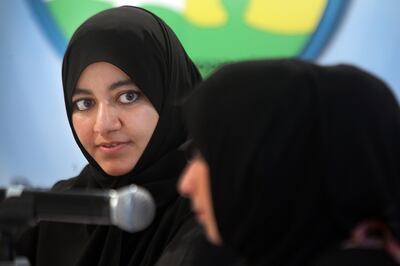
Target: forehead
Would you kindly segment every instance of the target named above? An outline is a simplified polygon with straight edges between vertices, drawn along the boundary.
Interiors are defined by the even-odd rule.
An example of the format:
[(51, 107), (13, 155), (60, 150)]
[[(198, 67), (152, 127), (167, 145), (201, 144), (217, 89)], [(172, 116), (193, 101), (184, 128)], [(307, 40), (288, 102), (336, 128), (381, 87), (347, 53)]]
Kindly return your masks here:
[(81, 74), (79, 78), (75, 88), (81, 88), (90, 89), (90, 87), (95, 86), (103, 85), (107, 86), (119, 81), (127, 80), (131, 80), (129, 76), (123, 71), (115, 65), (105, 62), (97, 62), (91, 64), (84, 69)]

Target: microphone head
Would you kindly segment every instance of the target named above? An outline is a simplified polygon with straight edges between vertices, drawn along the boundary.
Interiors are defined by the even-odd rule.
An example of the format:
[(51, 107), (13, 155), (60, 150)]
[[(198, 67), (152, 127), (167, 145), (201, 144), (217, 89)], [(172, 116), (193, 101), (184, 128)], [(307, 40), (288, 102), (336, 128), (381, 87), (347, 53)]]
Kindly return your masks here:
[(129, 185), (129, 186), (110, 192), (111, 204), (110, 212), (112, 224), (117, 226), (122, 229), (131, 233), (143, 230), (149, 226), (153, 220), (155, 215), (155, 203), (150, 193), (143, 188), (133, 185)]

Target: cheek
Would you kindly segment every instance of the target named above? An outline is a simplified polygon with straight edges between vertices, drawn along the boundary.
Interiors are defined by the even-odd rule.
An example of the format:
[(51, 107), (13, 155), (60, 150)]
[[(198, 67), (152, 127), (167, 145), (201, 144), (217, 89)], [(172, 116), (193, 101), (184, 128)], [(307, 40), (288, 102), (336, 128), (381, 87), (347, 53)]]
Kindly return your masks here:
[(204, 167), (202, 162), (196, 159), (192, 165), (192, 166), (189, 177), (191, 188), (192, 186), (193, 193), (196, 197), (199, 202), (202, 206), (201, 207), (208, 211), (209, 207), (208, 201), (209, 203), (208, 182), (208, 176), (207, 172)]
[(84, 117), (77, 115), (72, 114), (72, 121), (73, 127), (81, 143), (84, 145), (90, 140), (92, 136), (91, 135), (92, 130), (91, 125), (91, 121), (88, 119)]
[(201, 199), (203, 206), (205, 208), (208, 217), (211, 217), (212, 213), (212, 203), (210, 190), (209, 179), (209, 174), (208, 169), (204, 162), (203, 162), (199, 165), (198, 174), (199, 178), (197, 178), (197, 184), (199, 191), (199, 196)]
[(212, 207), (211, 206), (211, 197), (209, 190), (209, 186), (207, 180), (208, 176), (206, 176), (203, 172), (203, 175), (201, 179), (201, 184), (199, 184), (199, 187), (201, 187), (201, 196), (204, 206), (207, 210), (208, 216), (209, 214), (210, 216)]
[[(159, 118), (158, 114), (152, 106), (142, 106), (142, 108), (138, 108), (132, 112), (126, 113), (125, 116), (126, 117), (125, 122), (128, 129), (129, 127), (129, 133), (138, 140), (147, 141), (151, 138), (157, 125)], [(142, 144), (147, 144), (146, 142)]]
[(183, 172), (180, 180), (178, 184), (178, 189), (181, 194), (183, 196), (191, 198), (195, 192), (196, 190), (196, 178), (193, 172), (194, 168), (193, 164), (189, 164)]

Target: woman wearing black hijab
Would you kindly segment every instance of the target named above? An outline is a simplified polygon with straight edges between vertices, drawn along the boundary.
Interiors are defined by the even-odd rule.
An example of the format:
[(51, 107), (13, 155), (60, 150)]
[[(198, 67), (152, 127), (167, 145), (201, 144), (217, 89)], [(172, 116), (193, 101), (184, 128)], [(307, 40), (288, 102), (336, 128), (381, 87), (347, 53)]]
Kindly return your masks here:
[(47, 222), (40, 223), (33, 233), (26, 236), (20, 244), (20, 253), (29, 257), (33, 265), (70, 265), (136, 265), (199, 265), (203, 262), (209, 265), (216, 265), (232, 258), (218, 250), (211, 249), (202, 238), (201, 231), (195, 222), (185, 199), (179, 197), (175, 189), (177, 179), (186, 162), (184, 154), (177, 148), (187, 139), (177, 101), (201, 79), (198, 71), (186, 53), (172, 30), (160, 19), (151, 13), (139, 8), (126, 6), (103, 11), (90, 18), (79, 27), (70, 41), (64, 57), (62, 73), (66, 110), (74, 137), (89, 163), (77, 177), (59, 182), (55, 185), (54, 190), (91, 189), (113, 189), (134, 183), (147, 189), (152, 195), (156, 204), (156, 215), (151, 225), (143, 231), (135, 233), (127, 233), (115, 227)]
[(388, 87), (375, 77), (357, 68), (345, 65), (322, 67), (295, 60), (274, 60), (237, 63), (223, 67), (200, 85), (184, 104), (189, 133), (198, 152), (183, 174), (179, 187), (181, 194), (191, 198), (192, 205), (211, 242), (229, 247), (238, 254), (246, 258), (250, 265), (305, 265), (380, 265), (400, 265), (400, 117), (399, 106)]

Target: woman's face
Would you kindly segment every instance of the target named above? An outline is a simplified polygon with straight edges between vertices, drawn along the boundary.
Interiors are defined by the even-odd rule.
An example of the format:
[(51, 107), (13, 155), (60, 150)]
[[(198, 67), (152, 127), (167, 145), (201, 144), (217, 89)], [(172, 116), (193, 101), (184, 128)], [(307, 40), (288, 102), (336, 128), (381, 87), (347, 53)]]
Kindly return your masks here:
[(134, 168), (145, 149), (156, 127), (159, 117), (157, 112), (149, 100), (124, 72), (112, 64), (104, 62), (98, 62), (90, 65), (83, 71), (78, 81), (72, 98), (73, 106), (72, 118), (73, 126), (80, 141), (85, 149), (107, 174), (114, 176), (126, 174)]
[(222, 241), (218, 229), (213, 209), (209, 181), (209, 169), (205, 160), (200, 156), (196, 156), (188, 165), (182, 175), (177, 188), (182, 196), (190, 198), (192, 204), (192, 208), (196, 215), (198, 222), (203, 225), (207, 237), (210, 242), (216, 245), (221, 245)]

